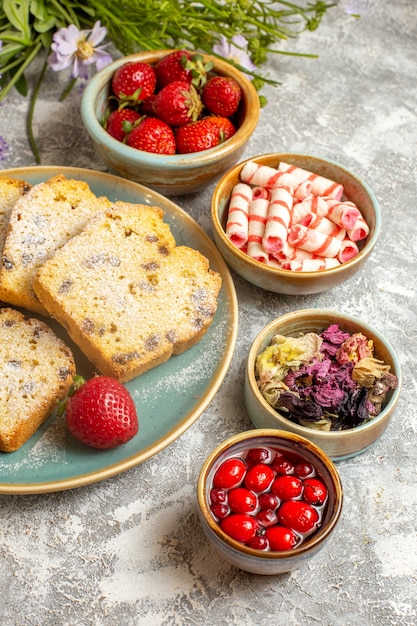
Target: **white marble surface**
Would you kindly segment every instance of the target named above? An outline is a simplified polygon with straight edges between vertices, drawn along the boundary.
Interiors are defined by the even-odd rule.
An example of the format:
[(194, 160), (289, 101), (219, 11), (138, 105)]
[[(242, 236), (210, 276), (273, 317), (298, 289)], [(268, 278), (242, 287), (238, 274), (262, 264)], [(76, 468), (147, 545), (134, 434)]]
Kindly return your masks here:
[[(106, 481), (71, 491), (42, 495), (0, 496), (0, 551), (2, 567), (0, 590), (0, 622), (8, 626), (93, 626), (242, 625), (406, 626), (416, 623), (417, 589), (416, 481), (417, 459), (417, 431), (415, 415), (417, 332), (416, 308), (417, 234), (416, 216), (417, 126), (417, 3), (413, 0), (345, 0), (328, 13), (319, 29), (285, 45), (287, 49), (318, 53), (318, 60), (274, 55), (267, 68), (282, 85), (263, 90), (269, 100), (245, 156), (274, 151), (304, 152), (333, 159), (357, 172), (373, 189), (382, 207), (382, 232), (375, 250), (362, 272), (343, 285), (323, 294), (301, 297), (283, 297), (262, 291), (235, 277), (240, 311), (238, 340), (231, 367), (214, 401), (196, 423), (172, 445), (138, 467)], [(334, 307), (362, 318), (383, 332), (395, 348), (403, 369), (403, 392), (391, 425), (374, 447), (358, 457), (337, 464), (346, 491), (343, 515), (334, 537), (308, 566), (291, 574), (267, 578), (247, 574), (227, 565), (212, 553), (202, 533), (196, 513), (195, 486), (201, 463), (214, 446), (228, 436), (251, 426), (242, 399), (244, 362), (251, 342), (260, 329), (278, 314), (306, 307)], [(104, 169), (94, 156), (81, 125), (77, 89), (63, 105), (56, 102), (61, 87), (54, 76), (48, 79), (36, 112), (35, 126), (44, 165), (66, 165)], [(1, 168), (35, 165), (23, 132), (28, 101), (13, 93), (0, 108)], [(201, 193), (176, 199), (210, 233), (209, 206), (213, 185)], [(349, 6), (357, 6), (363, 15), (358, 21), (343, 12)]]

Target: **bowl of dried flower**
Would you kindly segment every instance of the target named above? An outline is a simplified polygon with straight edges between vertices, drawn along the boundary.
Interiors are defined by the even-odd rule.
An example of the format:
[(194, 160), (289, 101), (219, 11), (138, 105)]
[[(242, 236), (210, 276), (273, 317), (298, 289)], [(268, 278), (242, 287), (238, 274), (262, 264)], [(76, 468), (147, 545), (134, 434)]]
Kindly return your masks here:
[(364, 451), (376, 442), (389, 425), (399, 399), (402, 381), (400, 364), (393, 348), (380, 332), (366, 323), (347, 314), (331, 310), (308, 309), (292, 312), (270, 322), (255, 338), (248, 354), (245, 378), (245, 402), (250, 419), (257, 428), (279, 428), (303, 436), (319, 446), (335, 461), (351, 457)]

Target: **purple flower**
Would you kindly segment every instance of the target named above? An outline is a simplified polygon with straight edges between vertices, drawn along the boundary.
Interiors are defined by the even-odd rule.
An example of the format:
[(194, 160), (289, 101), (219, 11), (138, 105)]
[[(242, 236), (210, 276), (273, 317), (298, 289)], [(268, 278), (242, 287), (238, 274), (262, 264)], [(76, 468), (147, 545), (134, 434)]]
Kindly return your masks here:
[(57, 31), (53, 37), (53, 42), (51, 46), (52, 52), (48, 58), (48, 63), (54, 71), (58, 71), (72, 67), (72, 76), (75, 78), (80, 77), (84, 79), (88, 79), (89, 67), (95, 64), (98, 71), (107, 65), (112, 62), (112, 58), (105, 50), (108, 44), (102, 46), (98, 46), (105, 37), (107, 32), (106, 28), (101, 26), (98, 20), (91, 30), (79, 30), (76, 26), (72, 24)]
[(224, 35), (220, 35), (220, 39), (219, 43), (213, 46), (213, 52), (226, 59), (231, 61), (252, 72), (256, 70), (256, 67), (252, 61), (247, 51), (248, 42), (244, 36), (238, 35), (233, 36), (230, 43), (229, 43)]
[(332, 324), (325, 330), (320, 335), (323, 340), (320, 350), (325, 354), (330, 357), (334, 357), (338, 349), (343, 343), (346, 340), (350, 337), (350, 334), (341, 330), (338, 324)]
[(316, 403), (322, 407), (337, 409), (337, 408), (345, 397), (345, 393), (337, 383), (335, 379), (330, 379), (323, 384), (312, 386), (310, 396)]
[(284, 383), (288, 386), (289, 390), (298, 394), (301, 399), (310, 401), (317, 405), (323, 409), (330, 409), (331, 412), (337, 413), (341, 405), (346, 402), (346, 396), (347, 396), (358, 389), (358, 385), (352, 378), (353, 364), (340, 365), (331, 361), (329, 358), (322, 361), (315, 361), (311, 364), (304, 365), (297, 370), (290, 371), (284, 379)]

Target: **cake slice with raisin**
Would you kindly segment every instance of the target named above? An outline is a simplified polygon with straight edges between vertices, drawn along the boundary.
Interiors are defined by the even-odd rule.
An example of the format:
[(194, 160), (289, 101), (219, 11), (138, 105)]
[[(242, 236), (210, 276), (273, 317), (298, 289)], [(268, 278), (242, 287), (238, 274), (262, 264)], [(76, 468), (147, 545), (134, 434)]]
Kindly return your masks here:
[(11, 212), (13, 207), (19, 198), (25, 195), (30, 190), (31, 185), (25, 181), (8, 177), (4, 178), (0, 176), (0, 250), (3, 250)]
[(60, 174), (34, 186), (24, 195), (18, 199), (11, 210), (7, 234), (4, 244), (2, 262), (0, 269), (0, 299), (9, 304), (27, 309), (46, 316), (47, 312), (33, 291), (33, 279), (39, 266), (73, 235), (77, 234), (88, 220), (100, 210), (111, 205), (107, 198), (96, 196), (84, 181), (69, 179)]
[(217, 306), (217, 299), (221, 284), (221, 276), (210, 269), (208, 259), (198, 251), (184, 246), (176, 246), (168, 225), (162, 220), (154, 207), (124, 203), (117, 203), (110, 209), (93, 218), (83, 230), (55, 253), (39, 270), (34, 283), (35, 292), (50, 314), (64, 326), (73, 340), (101, 373), (125, 382), (156, 366), (193, 345), (202, 337), (212, 322)]
[(46, 323), (33, 318), (27, 318), (20, 312), (8, 307), (0, 309), (0, 364), (2, 383), (0, 398), (0, 452), (11, 452), (17, 450), (30, 438), (53, 411), (58, 401), (65, 397), (76, 371), (73, 355), (70, 349), (52, 330)]

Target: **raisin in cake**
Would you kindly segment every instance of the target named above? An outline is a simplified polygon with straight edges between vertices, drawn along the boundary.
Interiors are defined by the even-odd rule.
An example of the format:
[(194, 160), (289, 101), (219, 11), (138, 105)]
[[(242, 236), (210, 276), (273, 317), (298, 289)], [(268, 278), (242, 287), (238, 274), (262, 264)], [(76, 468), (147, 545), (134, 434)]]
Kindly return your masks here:
[(71, 351), (46, 324), (36, 319), (26, 317), (16, 310), (3, 307), (0, 311), (0, 364), (2, 380), (2, 388), (0, 396), (0, 452), (14, 452), (29, 439), (53, 411), (58, 401), (64, 398), (75, 374), (75, 363)]
[(97, 198), (84, 181), (68, 179), (63, 175), (58, 175), (34, 186), (14, 204), (10, 214), (9, 227), (4, 245), (0, 276), (0, 299), (9, 304), (25, 308), (46, 316), (47, 312), (34, 293), (32, 285), (33, 279), (39, 266), (72, 236), (78, 233), (86, 222), (97, 212), (110, 205), (108, 198)]
[(31, 185), (23, 180), (8, 178), (4, 178), (0, 177), (0, 249), (2, 252), (4, 245), (10, 216), (12, 208), (20, 197), (25, 195), (30, 189)]
[(217, 307), (217, 298), (221, 285), (221, 276), (210, 269), (208, 260), (196, 250), (167, 241), (167, 226), (153, 207), (123, 203), (118, 203), (89, 222), (82, 232), (59, 250), (40, 268), (34, 283), (36, 293), (51, 315), (65, 327), (73, 340), (101, 373), (125, 382), (160, 364), (175, 354), (188, 349), (202, 337), (210, 325)]

